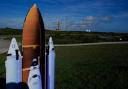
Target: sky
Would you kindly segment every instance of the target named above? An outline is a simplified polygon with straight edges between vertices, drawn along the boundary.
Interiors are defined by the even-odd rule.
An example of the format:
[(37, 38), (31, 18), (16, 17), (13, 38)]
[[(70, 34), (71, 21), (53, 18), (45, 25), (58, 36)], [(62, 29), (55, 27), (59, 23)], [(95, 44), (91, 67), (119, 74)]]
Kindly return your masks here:
[(50, 29), (53, 30), (57, 28), (57, 23), (59, 20), (61, 30), (72, 31), (84, 31), (88, 29), (92, 30), (92, 31), (111, 32), (128, 32), (128, 0), (0, 0), (0, 28), (10, 27), (11, 28), (18, 28), (22, 29), (25, 17), (33, 4), (36, 3), (39, 8), (43, 18), (45, 26), (46, 29)]

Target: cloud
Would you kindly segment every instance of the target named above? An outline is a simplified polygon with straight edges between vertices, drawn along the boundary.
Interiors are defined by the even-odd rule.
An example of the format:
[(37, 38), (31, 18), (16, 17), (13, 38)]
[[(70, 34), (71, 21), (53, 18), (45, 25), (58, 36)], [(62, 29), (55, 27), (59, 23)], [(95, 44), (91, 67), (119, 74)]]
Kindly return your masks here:
[(83, 19), (83, 23), (86, 24), (91, 24), (95, 23), (96, 19), (96, 17), (94, 16), (87, 16)]
[(114, 19), (113, 18), (112, 16), (86, 16), (83, 21), (83, 23), (88, 24), (94, 24), (107, 23), (105, 22), (110, 23), (112, 23), (110, 22)]
[(113, 21), (113, 17), (111, 16), (87, 16), (85, 17), (81, 20), (77, 21), (68, 21), (66, 24), (66, 28), (72, 30), (70, 29), (76, 30), (74, 29), (78, 30), (81, 29), (79, 30), (89, 29), (93, 29), (91, 30), (98, 28), (98, 27), (102, 27), (103, 24), (109, 24)]

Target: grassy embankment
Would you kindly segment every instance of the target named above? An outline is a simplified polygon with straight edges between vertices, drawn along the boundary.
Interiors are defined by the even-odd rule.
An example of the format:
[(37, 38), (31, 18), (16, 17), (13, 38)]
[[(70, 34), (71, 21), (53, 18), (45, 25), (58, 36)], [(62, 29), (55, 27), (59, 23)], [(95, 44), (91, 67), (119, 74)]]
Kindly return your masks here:
[(4, 78), (5, 76), (5, 66), (6, 54), (0, 54), (0, 78)]

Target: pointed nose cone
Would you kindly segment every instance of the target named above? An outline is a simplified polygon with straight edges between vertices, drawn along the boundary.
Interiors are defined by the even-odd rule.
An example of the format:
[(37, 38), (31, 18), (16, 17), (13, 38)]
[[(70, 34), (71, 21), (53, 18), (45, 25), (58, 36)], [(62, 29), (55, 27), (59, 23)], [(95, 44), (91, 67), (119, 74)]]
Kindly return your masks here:
[(53, 43), (52, 38), (51, 36), (49, 39), (49, 43)]
[(23, 28), (23, 45), (39, 45), (40, 44), (40, 40), (41, 30), (44, 30), (43, 22), (42, 19), (39, 9), (36, 4), (34, 4), (28, 13), (28, 15), (26, 17)]
[(48, 45), (49, 43), (49, 50), (52, 50), (54, 47), (52, 37), (50, 37), (49, 40)]
[(52, 37), (50, 37), (49, 40), (49, 45), (53, 45)]
[(33, 4), (33, 8), (34, 7), (38, 8), (36, 4)]
[[(15, 51), (18, 50), (19, 50), (18, 45), (15, 38), (12, 38), (10, 46), (8, 52), (8, 54), (16, 55)], [(21, 55), (21, 54), (20, 53), (20, 55)]]

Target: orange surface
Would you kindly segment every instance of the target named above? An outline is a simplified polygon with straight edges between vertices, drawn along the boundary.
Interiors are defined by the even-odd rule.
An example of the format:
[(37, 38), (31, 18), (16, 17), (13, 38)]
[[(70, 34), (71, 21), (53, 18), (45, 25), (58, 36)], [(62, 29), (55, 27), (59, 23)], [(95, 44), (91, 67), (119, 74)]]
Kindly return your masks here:
[(22, 72), (23, 73), (23, 77), (21, 78), (23, 78), (22, 82), (26, 82), (27, 83), (26, 79), (27, 81), (28, 79), (29, 70), (27, 70)]
[(40, 56), (40, 48), (38, 47), (36, 48), (23, 48), (23, 68), (27, 68), (30, 67), (32, 63), (32, 59), (37, 58)]
[(30, 10), (25, 20), (24, 26), (23, 29), (23, 45), (40, 45), (40, 33), (41, 28), (40, 24), (41, 26), (40, 19), (41, 19), (39, 9), (34, 5)]
[[(22, 37), (23, 36), (22, 40), (23, 54), (23, 69), (25, 68), (29, 68), (31, 66), (32, 62), (32, 61), (34, 58), (38, 58), (40, 56), (41, 52), (40, 48), (41, 50), (41, 48), (43, 36), (42, 38), (43, 33), (42, 35), (42, 30), (44, 30), (44, 27), (42, 18), (40, 13), (39, 10), (36, 5), (33, 5), (28, 14), (26, 17), (23, 28), (23, 33)], [(28, 71), (24, 71), (22, 77), (23, 75), (23, 79), (22, 81), (27, 83), (28, 77), (28, 73), (29, 73)], [(43, 65), (42, 63), (41, 65)]]

